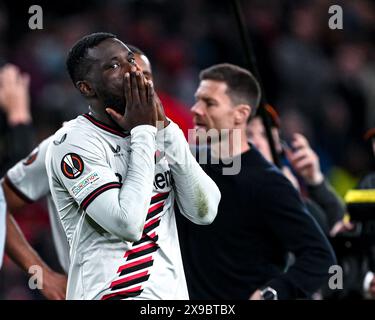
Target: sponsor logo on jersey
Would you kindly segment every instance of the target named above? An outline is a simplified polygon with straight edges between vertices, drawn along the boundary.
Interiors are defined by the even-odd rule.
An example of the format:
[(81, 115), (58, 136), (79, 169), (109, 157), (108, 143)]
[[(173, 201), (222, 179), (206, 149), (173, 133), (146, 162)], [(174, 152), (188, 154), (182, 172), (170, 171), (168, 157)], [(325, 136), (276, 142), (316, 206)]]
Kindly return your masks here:
[(67, 136), (66, 132), (61, 138), (60, 140), (55, 140), (53, 141), (54, 145), (59, 145), (64, 142)]
[(79, 177), (82, 173), (84, 169), (84, 165), (83, 161), (80, 156), (74, 153), (69, 153), (64, 156), (61, 162), (61, 169), (64, 176), (70, 179), (74, 179)]
[(32, 164), (36, 159), (39, 152), (39, 148), (36, 148), (23, 162), (24, 165), (26, 166)]
[(72, 195), (75, 196), (76, 196), (82, 191), (93, 184), (96, 181), (100, 178), (97, 172), (91, 172), (80, 181), (76, 184), (70, 189)]
[(119, 145), (116, 145), (116, 150), (110, 143), (110, 147), (112, 151), (112, 152), (116, 154), (119, 153), (121, 149)]
[(118, 179), (121, 184), (122, 182), (122, 175), (118, 173), (115, 173), (115, 174)]
[(173, 180), (171, 173), (171, 170), (164, 171), (166, 172), (156, 174), (154, 178), (154, 184), (153, 182), (154, 187), (156, 190), (168, 188), (172, 186)]

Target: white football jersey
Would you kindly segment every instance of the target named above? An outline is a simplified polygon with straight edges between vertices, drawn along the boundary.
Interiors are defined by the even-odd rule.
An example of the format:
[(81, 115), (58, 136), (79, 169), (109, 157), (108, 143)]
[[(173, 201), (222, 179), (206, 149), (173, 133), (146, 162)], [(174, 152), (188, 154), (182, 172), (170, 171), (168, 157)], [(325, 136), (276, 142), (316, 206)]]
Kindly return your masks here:
[(45, 164), (45, 157), (48, 146), (53, 137), (51, 136), (40, 143), (38, 147), (34, 149), (26, 159), (20, 161), (10, 169), (8, 171), (4, 180), (7, 185), (21, 198), (26, 202), (31, 203), (45, 197), (47, 198), (49, 217), (54, 243), (60, 264), (65, 272), (68, 273), (70, 261), (69, 254), (69, 245), (57, 211), (52, 199), (50, 192)]
[[(154, 126), (144, 125), (135, 127), (129, 135), (114, 129), (86, 114), (69, 122), (55, 134), (53, 143), (49, 145), (46, 158), (46, 164), (51, 191), (71, 248), (71, 264), (68, 278), (67, 299), (189, 299), (182, 262), (173, 206), (176, 194), (184, 215), (197, 223), (207, 223), (199, 220), (211, 215), (211, 221), (216, 215), (220, 194), (215, 184), (200, 168), (193, 158), (181, 131), (176, 124), (171, 123), (168, 127), (175, 139), (184, 139), (176, 148), (184, 148), (185, 157), (189, 158), (187, 166), (176, 166), (176, 170), (194, 170), (192, 177), (182, 175), (180, 180), (189, 188), (184, 199), (182, 188), (176, 189), (170, 166), (164, 154), (157, 148), (157, 130)], [(126, 240), (128, 234), (138, 233), (142, 236), (135, 240)]]

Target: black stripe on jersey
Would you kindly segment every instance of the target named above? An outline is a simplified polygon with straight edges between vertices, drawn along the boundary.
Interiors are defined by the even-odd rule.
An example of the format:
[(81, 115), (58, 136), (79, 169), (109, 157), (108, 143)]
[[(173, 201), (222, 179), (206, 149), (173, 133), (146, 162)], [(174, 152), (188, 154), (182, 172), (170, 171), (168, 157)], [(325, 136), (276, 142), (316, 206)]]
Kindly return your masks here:
[(139, 295), (143, 292), (143, 289), (141, 290), (130, 292), (124, 293), (114, 294), (108, 298), (103, 298), (103, 300), (120, 300), (132, 297), (135, 297)]
[(163, 211), (164, 205), (162, 205), (162, 206), (153, 211), (149, 213), (148, 214), (146, 218), (146, 221), (152, 218), (158, 214), (159, 213)]
[(121, 271), (120, 276), (123, 276), (129, 273), (133, 272), (149, 267), (153, 265), (153, 260), (137, 265), (136, 265), (132, 267), (124, 269)]
[(35, 201), (28, 197), (20, 190), (14, 185), (7, 175), (5, 175), (4, 180), (5, 184), (19, 197), (24, 201), (28, 203), (32, 203)]
[(147, 234), (148, 233), (152, 230), (156, 228), (156, 227), (160, 225), (160, 219), (156, 221), (152, 224), (144, 229), (143, 232)]
[(141, 244), (145, 242), (150, 241), (156, 242), (158, 239), (158, 235), (154, 236), (156, 237), (151, 238), (149, 235), (145, 234), (144, 237), (143, 237), (138, 241), (133, 243), (133, 247)]
[(104, 192), (110, 189), (117, 188), (121, 188), (121, 184), (118, 182), (111, 182), (103, 185), (91, 192), (81, 203), (81, 208), (84, 210), (86, 210), (90, 203), (98, 196)]
[(133, 253), (128, 256), (127, 261), (129, 261), (144, 255), (157, 251), (159, 247), (156, 245), (141, 251)]
[(123, 132), (119, 130), (109, 127), (108, 125), (103, 122), (99, 121), (89, 114), (83, 114), (82, 116), (101, 129), (111, 133), (118, 136), (122, 137), (126, 137), (130, 135), (130, 133), (128, 132)]
[(161, 196), (156, 195), (153, 199), (152, 197), (150, 204), (153, 204), (162, 200), (164, 200), (168, 198), (169, 194), (169, 192), (167, 192), (163, 195), (159, 195)]
[(132, 285), (147, 281), (149, 279), (150, 275), (147, 275), (145, 276), (133, 279), (129, 281), (126, 281), (122, 283), (120, 283), (116, 285), (111, 288), (111, 291), (120, 289), (128, 287)]

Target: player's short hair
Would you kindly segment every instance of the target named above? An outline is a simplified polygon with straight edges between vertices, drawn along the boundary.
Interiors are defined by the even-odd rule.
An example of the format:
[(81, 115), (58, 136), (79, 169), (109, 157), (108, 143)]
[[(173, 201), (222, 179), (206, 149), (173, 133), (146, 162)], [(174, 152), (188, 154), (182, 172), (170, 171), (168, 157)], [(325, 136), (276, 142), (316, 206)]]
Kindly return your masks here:
[(142, 55), (147, 57), (145, 53), (142, 50), (135, 46), (130, 44), (126, 44), (127, 47), (135, 54)]
[(103, 41), (107, 39), (116, 38), (115, 34), (103, 32), (99, 32), (97, 33), (93, 33), (85, 36), (76, 42), (70, 50), (66, 62), (66, 66), (69, 74), (75, 86), (76, 82), (82, 80), (89, 70), (92, 61), (87, 57), (87, 53), (88, 49), (95, 47)]
[(210, 67), (201, 71), (199, 76), (200, 80), (207, 80), (222, 81), (227, 84), (227, 93), (233, 104), (237, 105), (240, 104), (245, 104), (250, 105), (252, 111), (248, 120), (254, 116), (260, 102), (261, 95), (261, 91), (259, 83), (250, 71), (233, 64), (226, 63), (222, 63)]

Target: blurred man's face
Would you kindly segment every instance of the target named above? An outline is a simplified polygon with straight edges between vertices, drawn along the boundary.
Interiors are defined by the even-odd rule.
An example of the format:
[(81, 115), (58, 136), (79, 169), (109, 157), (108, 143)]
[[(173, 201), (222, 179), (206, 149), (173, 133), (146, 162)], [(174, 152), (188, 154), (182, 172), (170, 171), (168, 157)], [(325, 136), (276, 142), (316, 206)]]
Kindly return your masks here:
[(95, 47), (88, 50), (87, 56), (94, 61), (91, 66), (90, 70), (87, 75), (88, 80), (95, 91), (97, 99), (103, 103), (105, 107), (111, 107), (119, 112), (124, 113), (125, 108), (124, 87), (124, 76), (126, 72), (130, 72), (131, 68), (134, 67), (140, 71), (140, 67), (136, 64), (134, 55), (123, 42), (117, 39), (113, 39), (112, 38), (103, 41)]
[(267, 139), (265, 129), (261, 120), (259, 117), (255, 117), (257, 118), (252, 119), (248, 125), (247, 128), (247, 135), (249, 139), (254, 145), (268, 161), (272, 162), (272, 156)]
[(146, 56), (135, 53), (134, 56), (136, 63), (142, 71), (144, 75), (147, 80), (153, 80), (152, 71), (150, 62)]
[[(250, 122), (247, 127), (247, 135), (249, 139), (259, 151), (260, 151), (264, 158), (273, 163), (273, 159), (272, 155), (267, 138), (266, 132), (262, 121), (260, 117), (254, 117)], [(279, 137), (277, 128), (272, 127), (271, 130), (274, 140), (277, 146), (279, 140), (278, 137)]]
[(213, 129), (221, 130), (222, 129), (235, 129), (235, 123), (234, 119), (235, 109), (231, 100), (226, 92), (227, 88), (227, 84), (221, 81), (207, 80), (202, 80), (195, 94), (196, 103), (192, 106), (191, 111), (193, 114), (193, 120), (195, 125), (195, 129), (199, 131), (201, 130), (206, 131)]

